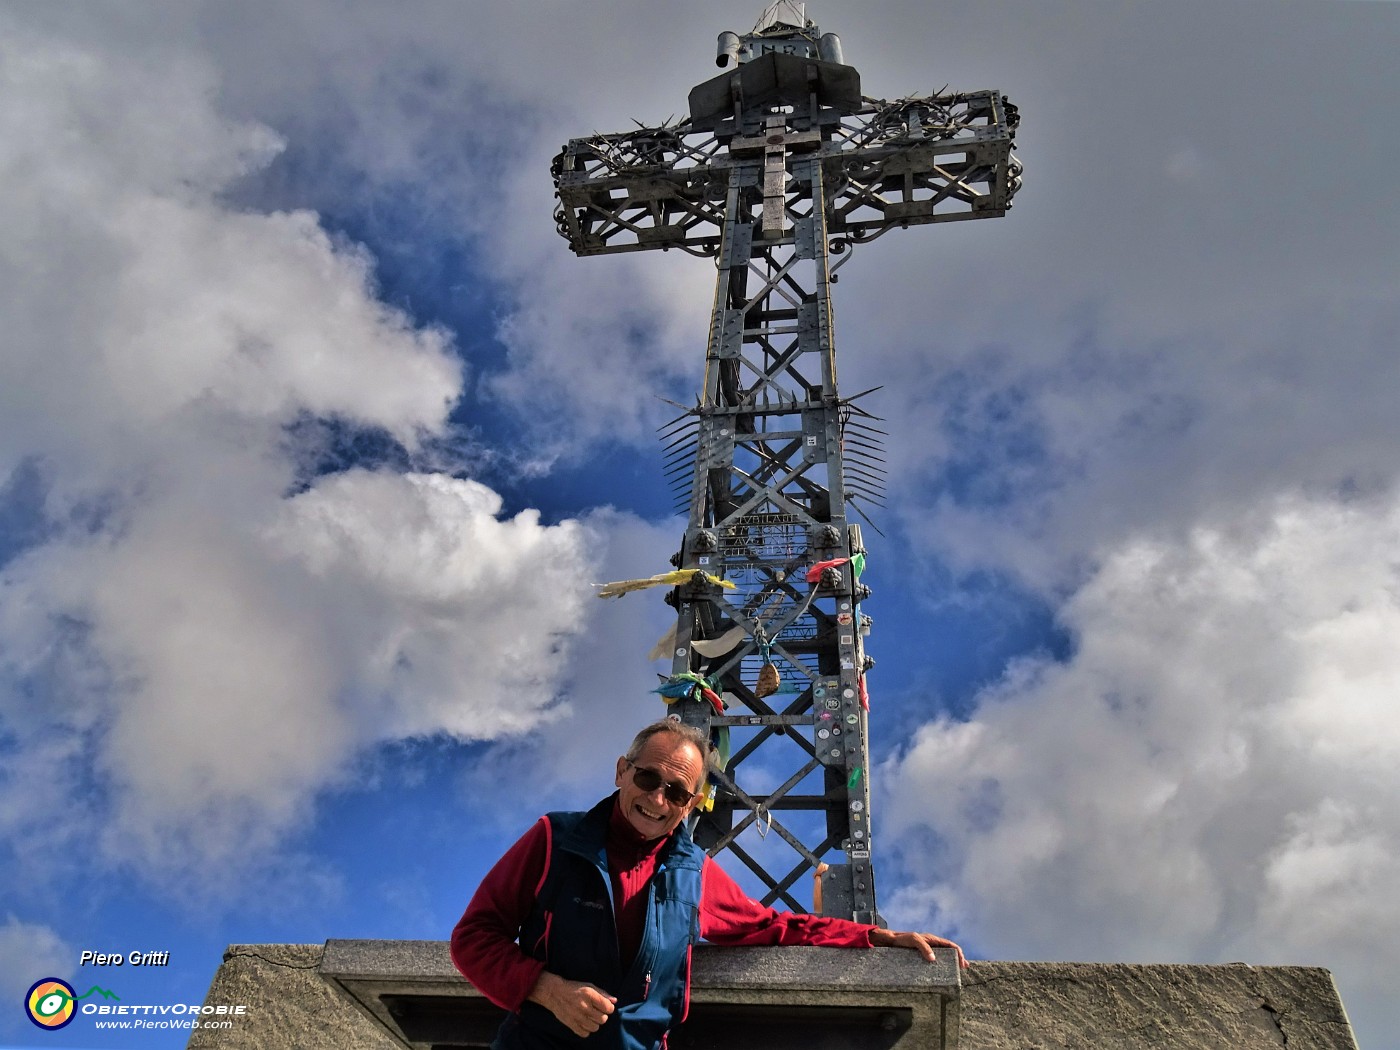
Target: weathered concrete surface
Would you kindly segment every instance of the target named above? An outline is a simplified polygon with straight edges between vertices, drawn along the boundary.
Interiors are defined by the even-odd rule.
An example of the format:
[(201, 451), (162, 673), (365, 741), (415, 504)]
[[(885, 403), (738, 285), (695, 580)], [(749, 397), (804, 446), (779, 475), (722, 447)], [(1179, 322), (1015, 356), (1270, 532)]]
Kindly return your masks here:
[[(959, 975), (952, 953), (930, 964), (908, 951), (889, 949), (854, 951), (821, 947), (735, 948), (701, 945), (693, 953), (690, 1022), (670, 1040), (675, 1050), (716, 1046), (739, 1050), (755, 1045), (767, 1050), (867, 1047), (871, 1050), (951, 1050), (956, 1036)], [(442, 941), (327, 941), (319, 974), (410, 1047), (488, 1044), (503, 1015), (461, 980)]]
[(318, 944), (264, 944), (256, 945), (230, 945), (212, 981), (204, 1002), (208, 1004), (248, 1004), (248, 1014), (232, 1019), (232, 1027), (225, 1030), (194, 1030), (187, 1046), (193, 1050), (353, 1050), (403, 1050), (379, 1026), (357, 1010), (318, 974), (325, 946)]
[(957, 993), (960, 975), (951, 952), (941, 953), (932, 965), (909, 950), (886, 948), (859, 950), (801, 947), (761, 950), (703, 945), (696, 947), (693, 959), (693, 983), (696, 991), (754, 989), (786, 993), (804, 991), (824, 996), (850, 991), (866, 991), (877, 988), (883, 991), (921, 993), (942, 992)]
[(962, 977), (962, 1050), (1258, 1050), (1357, 1050), (1354, 1038), (1330, 972), (1322, 968), (1228, 966), (974, 962)]
[[(690, 1019), (671, 1039), (676, 1049), (761, 1047), (765, 1050), (953, 1050), (957, 1046), (959, 973), (951, 952), (930, 964), (910, 951), (886, 948), (865, 951), (815, 947), (741, 948), (702, 945), (694, 951)], [(744, 1032), (742, 1040), (734, 1037), (735, 1030)]]
[[(1331, 973), (1321, 968), (1011, 962), (976, 962), (961, 975), (959, 1050), (1277, 1050), (1357, 1050)], [(399, 1045), (320, 973), (324, 958), (365, 978), (467, 996), (476, 994), (456, 978), (443, 942), (336, 942), (326, 945), (231, 945), (205, 999), (209, 1003), (249, 1003), (250, 1013), (225, 1031), (195, 1032), (189, 1046), (201, 1050), (384, 1050)], [(726, 986), (751, 987), (755, 1003), (773, 996), (818, 1007), (834, 1001), (826, 990), (842, 986), (854, 992), (860, 964), (875, 961), (868, 953), (805, 949), (709, 949), (697, 961), (697, 998), (721, 994)], [(940, 979), (937, 966), (920, 969), (911, 955), (886, 952), (893, 980), (926, 990)]]

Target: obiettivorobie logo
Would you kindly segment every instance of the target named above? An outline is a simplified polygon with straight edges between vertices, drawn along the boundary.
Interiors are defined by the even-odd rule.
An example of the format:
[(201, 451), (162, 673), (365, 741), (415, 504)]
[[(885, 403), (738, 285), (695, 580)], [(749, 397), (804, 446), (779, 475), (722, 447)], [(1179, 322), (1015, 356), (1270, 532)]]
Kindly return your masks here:
[(100, 994), (104, 999), (120, 1000), (115, 993), (95, 985), (82, 995), (77, 995), (71, 985), (59, 978), (45, 978), (36, 982), (27, 993), (25, 1002), (27, 1014), (34, 1025), (47, 1030), (54, 1030), (64, 1027), (72, 1021), (77, 1011), (76, 1003), (94, 994)]
[(235, 1018), (247, 1015), (247, 1004), (196, 1004), (180, 1003), (150, 1004), (122, 1002), (116, 993), (95, 984), (79, 996), (70, 983), (58, 978), (50, 977), (34, 982), (25, 998), (26, 1014), (36, 1026), (51, 1031), (67, 1026), (79, 1014), (89, 1016), (95, 1028), (126, 1030), (232, 1028)]

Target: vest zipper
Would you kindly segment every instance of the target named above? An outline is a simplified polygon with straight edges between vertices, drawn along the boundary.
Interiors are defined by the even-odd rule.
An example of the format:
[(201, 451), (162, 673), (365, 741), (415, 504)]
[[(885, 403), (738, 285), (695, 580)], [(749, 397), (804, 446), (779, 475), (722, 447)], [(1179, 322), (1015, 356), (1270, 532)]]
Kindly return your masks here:
[(652, 980), (652, 976), (650, 972), (645, 975), (643, 1000), (645, 1001), (649, 996), (649, 991)]

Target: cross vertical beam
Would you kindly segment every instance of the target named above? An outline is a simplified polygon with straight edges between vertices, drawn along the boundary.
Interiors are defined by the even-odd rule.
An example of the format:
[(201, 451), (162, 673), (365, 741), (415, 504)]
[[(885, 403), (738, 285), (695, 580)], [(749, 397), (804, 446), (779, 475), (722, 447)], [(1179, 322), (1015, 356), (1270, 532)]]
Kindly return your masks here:
[(819, 911), (877, 923), (870, 804), (868, 670), (864, 537), (847, 512), (880, 503), (884, 475), (876, 418), (838, 392), (830, 285), (849, 248), (899, 226), (1003, 215), (1019, 183), (1019, 165), (1010, 151), (1018, 114), (996, 91), (875, 102), (861, 95), (859, 73), (842, 62), (840, 42), (805, 19), (798, 4), (772, 5), (751, 34), (721, 34), (720, 65), (737, 58), (737, 67), (693, 89), (689, 118), (677, 125), (572, 140), (555, 161), (559, 229), (579, 255), (673, 247), (716, 258), (717, 274), (700, 402), (673, 423), (672, 465), (688, 527), (674, 563), (733, 585), (722, 589), (700, 573), (666, 597), (678, 613), (672, 653), (672, 677), (703, 675), (727, 703), (721, 712), (698, 691), (673, 702), (670, 713), (709, 732), (725, 754), (712, 807), (698, 816), (692, 833), (710, 853), (729, 852), (767, 887), (763, 900), (806, 911), (797, 883), (824, 862)]

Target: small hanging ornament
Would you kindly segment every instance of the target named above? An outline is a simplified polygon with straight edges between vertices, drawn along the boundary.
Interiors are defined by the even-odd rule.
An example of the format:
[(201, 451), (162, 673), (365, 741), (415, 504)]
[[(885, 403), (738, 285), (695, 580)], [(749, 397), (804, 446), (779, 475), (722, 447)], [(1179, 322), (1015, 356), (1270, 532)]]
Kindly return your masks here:
[(759, 645), (759, 651), (764, 661), (757, 678), (753, 691), (755, 697), (761, 699), (776, 693), (781, 685), (781, 677), (777, 667), (771, 660), (770, 645), (765, 641), (760, 640)]
[(761, 699), (776, 693), (781, 683), (781, 678), (777, 668), (773, 663), (769, 662), (763, 665), (760, 671), (753, 691), (755, 696)]

